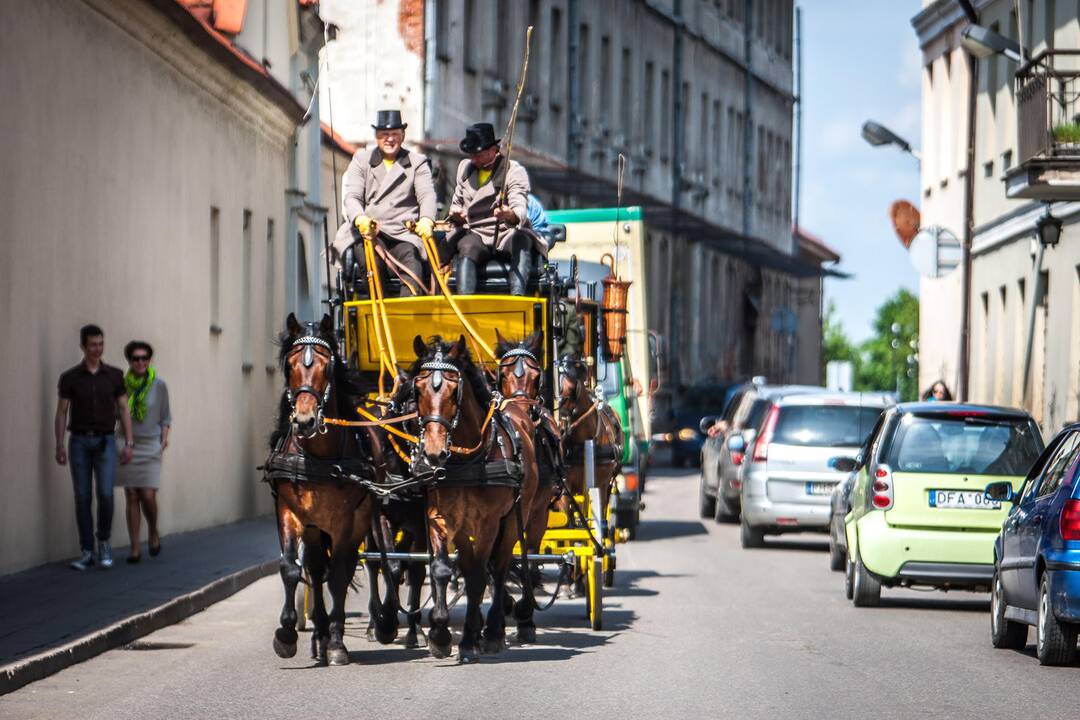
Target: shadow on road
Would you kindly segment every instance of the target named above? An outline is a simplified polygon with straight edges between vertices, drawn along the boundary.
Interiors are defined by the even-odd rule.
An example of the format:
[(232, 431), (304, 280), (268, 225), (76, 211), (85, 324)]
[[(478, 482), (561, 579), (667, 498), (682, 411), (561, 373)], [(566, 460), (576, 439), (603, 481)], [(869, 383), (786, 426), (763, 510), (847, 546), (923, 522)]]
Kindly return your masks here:
[(915, 610), (939, 610), (987, 613), (990, 607), (990, 599), (981, 599), (959, 600), (940, 596), (923, 598), (911, 597), (891, 597), (883, 595), (880, 602), (880, 607)]
[(645, 542), (707, 534), (707, 529), (700, 521), (665, 520), (649, 520), (643, 518), (637, 532), (635, 542)]
[(669, 574), (661, 573), (651, 570), (621, 570), (616, 570), (615, 581), (615, 586), (604, 591), (612, 597), (646, 597), (659, 595), (658, 591), (642, 587), (638, 584), (644, 579), (659, 578), (671, 579), (689, 577), (684, 574)]
[(765, 545), (765, 549), (782, 550), (789, 550), (809, 552), (828, 552), (828, 545), (827, 541), (820, 541), (801, 539), (792, 539), (768, 538)]

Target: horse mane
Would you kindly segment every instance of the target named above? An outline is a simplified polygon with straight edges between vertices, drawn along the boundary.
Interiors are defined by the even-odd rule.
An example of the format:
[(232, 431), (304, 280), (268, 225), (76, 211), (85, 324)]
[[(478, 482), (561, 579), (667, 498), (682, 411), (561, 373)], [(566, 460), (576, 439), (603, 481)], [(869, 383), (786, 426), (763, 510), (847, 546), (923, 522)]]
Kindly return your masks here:
[[(448, 356), (455, 343), (445, 341), (440, 335), (435, 335), (427, 341), (427, 351), (413, 363), (408, 372), (409, 380), (407, 384), (411, 391), (412, 379), (418, 375), (423, 364), (433, 359), (438, 352), (442, 352), (444, 359), (457, 365), (472, 387), (478, 401), (482, 405), (488, 405), (491, 401), (493, 390), (482, 370), (475, 362), (468, 347), (452, 361)], [(403, 390), (406, 384), (402, 384)]]

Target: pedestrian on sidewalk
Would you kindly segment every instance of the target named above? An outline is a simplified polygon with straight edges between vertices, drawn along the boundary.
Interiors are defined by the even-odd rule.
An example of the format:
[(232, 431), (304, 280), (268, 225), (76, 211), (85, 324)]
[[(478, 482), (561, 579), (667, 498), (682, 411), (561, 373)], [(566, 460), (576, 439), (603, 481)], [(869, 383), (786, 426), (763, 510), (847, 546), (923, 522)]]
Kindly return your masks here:
[(171, 422), (168, 388), (151, 363), (154, 351), (149, 343), (134, 339), (125, 346), (124, 353), (129, 365), (124, 381), (132, 423), (134, 442), (131, 461), (119, 469), (116, 484), (124, 488), (126, 505), (126, 517), (131, 549), (126, 561), (131, 565), (140, 561), (141, 514), (146, 516), (148, 528), (148, 549), (151, 556), (157, 556), (162, 548), (157, 523), (157, 492), (159, 488), (162, 455), (168, 444)]
[[(56, 441), (55, 458), (59, 465), (69, 464), (73, 483), (81, 556), (71, 564), (71, 568), (82, 571), (95, 564), (94, 545), (94, 524), (91, 510), (92, 490), (96, 487), (97, 509), (97, 560), (104, 569), (113, 565), (110, 544), (113, 509), (113, 488), (118, 457), (114, 435), (118, 415), (126, 440), (119, 454), (119, 463), (126, 464), (131, 458), (133, 437), (123, 373), (118, 369), (103, 362), (104, 334), (100, 327), (91, 324), (80, 328), (80, 344), (83, 354), (82, 362), (61, 374), (58, 384), (58, 400), (54, 423), (54, 432)], [(70, 441), (65, 451), (65, 428), (70, 432)]]

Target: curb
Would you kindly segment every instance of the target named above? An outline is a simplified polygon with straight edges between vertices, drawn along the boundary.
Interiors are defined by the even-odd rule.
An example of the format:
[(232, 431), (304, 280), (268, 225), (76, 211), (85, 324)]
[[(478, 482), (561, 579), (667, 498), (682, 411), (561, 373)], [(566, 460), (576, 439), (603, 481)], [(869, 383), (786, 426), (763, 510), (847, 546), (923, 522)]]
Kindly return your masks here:
[(72, 642), (0, 668), (0, 696), (6, 694), (112, 649), (129, 643), (162, 628), (175, 624), (238, 592), (254, 582), (277, 571), (280, 560), (274, 559), (222, 577), (198, 589), (145, 612), (132, 616)]

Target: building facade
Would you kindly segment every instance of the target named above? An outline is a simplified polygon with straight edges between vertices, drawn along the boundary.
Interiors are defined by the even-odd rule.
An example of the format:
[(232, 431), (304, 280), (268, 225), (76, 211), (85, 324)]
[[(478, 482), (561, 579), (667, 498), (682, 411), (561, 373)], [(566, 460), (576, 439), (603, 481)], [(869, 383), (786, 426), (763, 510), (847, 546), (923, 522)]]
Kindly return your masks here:
[[(300, 73), (316, 69), (323, 34), (312, 9), (298, 3), (250, 3), (237, 25), (214, 15), (212, 2), (164, 0), (47, 0), (30, 4), (0, 3), (0, 60), (6, 111), (0, 112), (5, 163), (0, 200), (0, 280), (3, 335), (17, 344), (18, 372), (5, 372), (0, 388), (10, 411), (0, 418), (0, 455), (7, 470), (0, 486), (0, 574), (74, 555), (77, 547), (70, 473), (54, 463), (52, 423), (58, 374), (81, 360), (77, 334), (81, 325), (94, 322), (106, 330), (106, 362), (126, 368), (120, 349), (131, 338), (147, 339), (155, 348), (154, 362), (171, 389), (174, 429), (164, 458), (160, 507), (162, 532), (196, 529), (269, 512), (273, 503), (255, 468), (263, 459), (281, 387), (274, 341), (288, 309), (310, 318), (318, 309), (322, 214), (334, 195), (322, 176), (323, 157), (330, 151), (321, 140), (318, 119), (301, 124), (309, 97)], [(120, 547), (126, 542), (120, 493), (112, 540)]]
[[(1031, 412), (1047, 435), (1080, 416), (1080, 225), (1080, 203), (1054, 202), (1052, 213), (1066, 223), (1058, 246), (1045, 249), (1040, 265), (1035, 221), (1047, 211), (1042, 201), (1008, 198), (1004, 176), (1015, 173), (1018, 165), (1018, 103), (1014, 75), (1020, 64), (997, 54), (977, 61), (976, 78), (974, 188), (971, 293), (970, 400), (1023, 407)], [(941, 225), (962, 238), (968, 124), (967, 95), (971, 80), (959, 33), (969, 22), (957, 2), (942, 0), (926, 3), (913, 22), (923, 56), (922, 225)], [(974, 2), (981, 25), (1020, 43), (1025, 59), (1054, 48), (1080, 48), (1080, 11), (1076, 3), (1048, 0)], [(921, 281), (920, 384), (924, 388), (940, 377), (955, 388), (960, 350), (962, 271), (958, 270), (941, 279)]]
[(648, 233), (649, 326), (664, 339), (671, 383), (677, 388), (763, 373), (775, 380), (819, 381), (821, 356), (791, 347), (805, 341), (783, 317), (797, 316), (808, 298), (800, 290), (807, 277), (820, 277), (820, 263), (806, 262), (793, 239), (791, 213), (793, 72), (792, 0), (520, 0), (399, 0), (379, 4), (322, 0), (321, 13), (337, 32), (325, 51), (331, 74), (321, 88), (324, 120), (332, 104), (336, 129), (351, 142), (369, 142), (371, 118), (380, 107), (400, 107), (409, 125), (407, 140), (424, 148), (433, 158), (441, 199), (446, 200), (460, 156), (457, 146), (466, 124), (486, 120), (502, 130), (512, 113), (528, 25), (533, 27), (528, 76), (513, 140), (513, 156), (528, 167), (533, 188), (549, 208), (614, 206), (620, 153), (625, 159), (623, 204), (643, 206)]

